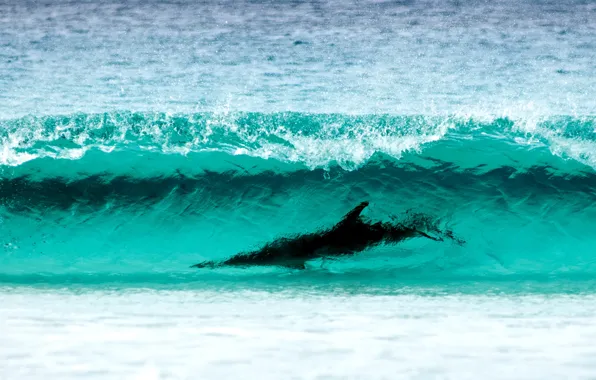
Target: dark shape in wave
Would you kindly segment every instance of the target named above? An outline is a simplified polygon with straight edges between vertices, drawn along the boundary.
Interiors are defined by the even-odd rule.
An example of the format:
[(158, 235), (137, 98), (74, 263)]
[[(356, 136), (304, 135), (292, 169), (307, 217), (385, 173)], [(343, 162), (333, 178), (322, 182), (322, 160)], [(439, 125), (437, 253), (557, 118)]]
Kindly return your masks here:
[[(444, 236), (462, 245), (464, 241), (455, 237), (451, 231), (442, 232), (434, 227), (434, 232), (443, 236), (432, 236), (425, 232), (421, 231), (414, 226), (379, 222), (373, 223), (364, 220), (360, 215), (370, 202), (365, 201), (354, 208), (337, 224), (331, 229), (309, 234), (299, 235), (293, 238), (280, 238), (256, 251), (238, 254), (222, 262), (207, 261), (191, 266), (199, 268), (226, 266), (282, 266), (297, 269), (305, 269), (305, 262), (313, 259), (351, 255), (382, 243), (396, 243), (409, 238), (420, 236), (437, 241), (443, 241)], [(430, 227), (425, 217), (418, 219), (417, 225)]]
[(326, 172), (322, 169), (311, 170), (298, 170), (287, 173), (268, 171), (249, 173), (231, 169), (223, 172), (204, 170), (193, 175), (186, 175), (175, 171), (154, 177), (110, 176), (105, 173), (83, 177), (52, 177), (39, 179), (26, 175), (0, 178), (0, 204), (9, 211), (18, 213), (49, 208), (66, 210), (82, 204), (91, 212), (104, 208), (107, 203), (115, 207), (126, 207), (136, 204), (146, 207), (173, 195), (180, 201), (188, 198), (191, 209), (201, 208), (211, 198), (222, 204), (237, 202), (239, 194), (251, 191), (251, 195), (282, 194), (289, 196), (306, 188), (314, 188), (322, 192), (328, 192), (333, 187), (344, 185), (353, 186), (360, 183), (382, 182), (388, 191), (401, 197), (409, 197), (415, 193), (424, 198), (425, 192), (448, 191), (457, 190), (449, 196), (473, 199), (481, 196), (496, 199), (505, 195), (519, 201), (529, 199), (540, 205), (555, 198), (572, 196), (577, 202), (579, 196), (584, 199), (579, 207), (588, 207), (596, 202), (596, 174), (590, 171), (569, 173), (559, 172), (548, 166), (536, 166), (521, 170), (511, 166), (503, 166), (484, 171), (482, 167), (463, 169), (452, 163), (434, 159), (434, 167), (424, 167), (408, 162), (400, 163), (379, 159), (355, 171), (347, 172), (337, 169), (331, 171), (332, 180), (322, 181)]

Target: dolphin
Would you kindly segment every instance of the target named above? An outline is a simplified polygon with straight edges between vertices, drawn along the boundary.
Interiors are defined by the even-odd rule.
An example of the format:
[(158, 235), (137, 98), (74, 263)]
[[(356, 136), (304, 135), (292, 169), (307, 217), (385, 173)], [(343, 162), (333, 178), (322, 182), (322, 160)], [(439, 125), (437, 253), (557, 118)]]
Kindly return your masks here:
[[(260, 249), (255, 251), (240, 253), (224, 261), (206, 261), (191, 266), (191, 268), (212, 268), (226, 266), (246, 267), (251, 266), (280, 266), (295, 269), (306, 269), (305, 262), (317, 258), (329, 258), (354, 254), (383, 243), (397, 243), (406, 239), (419, 236), (437, 241), (443, 241), (442, 237), (434, 237), (412, 226), (382, 222), (371, 223), (365, 220), (361, 216), (362, 211), (369, 205), (369, 201), (364, 201), (354, 208), (343, 217), (341, 221), (331, 228), (323, 231), (291, 237), (283, 237), (265, 245)], [(462, 244), (463, 241), (456, 238), (448, 231), (443, 235)]]

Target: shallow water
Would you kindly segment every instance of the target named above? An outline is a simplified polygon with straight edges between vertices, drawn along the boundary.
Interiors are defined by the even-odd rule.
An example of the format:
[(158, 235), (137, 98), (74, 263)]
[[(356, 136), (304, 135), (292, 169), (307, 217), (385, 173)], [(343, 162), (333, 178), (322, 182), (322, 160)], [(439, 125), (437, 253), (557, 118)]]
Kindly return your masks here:
[(235, 378), (240, 373), (249, 378), (413, 378), (522, 378), (533, 379), (556, 378), (592, 378), (595, 369), (593, 340), (596, 336), (596, 310), (593, 295), (485, 295), (479, 294), (423, 295), (397, 289), (393, 294), (367, 294), (287, 290), (279, 291), (246, 290), (224, 291), (87, 290), (83, 291), (4, 288), (0, 296), (3, 311), (0, 320), (5, 329), (0, 349), (3, 364), (0, 374), (3, 378), (35, 379), (42, 376), (47, 379), (102, 378), (158, 379)]

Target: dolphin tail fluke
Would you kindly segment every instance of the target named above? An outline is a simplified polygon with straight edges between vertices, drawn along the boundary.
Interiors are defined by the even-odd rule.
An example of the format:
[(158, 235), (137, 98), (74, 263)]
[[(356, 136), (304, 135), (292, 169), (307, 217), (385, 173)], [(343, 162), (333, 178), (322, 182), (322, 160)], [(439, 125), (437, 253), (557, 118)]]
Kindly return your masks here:
[(452, 240), (458, 245), (462, 246), (466, 244), (466, 241), (454, 235), (453, 231), (449, 230), (448, 229), (445, 233), (445, 234), (448, 238)]
[(417, 230), (415, 230), (415, 232), (422, 236), (435, 241), (442, 241), (444, 240), (440, 237), (434, 237), (424, 232)]
[[(441, 233), (446, 238), (453, 241), (454, 242), (458, 245), (463, 246), (466, 242), (462, 239), (455, 236), (451, 230), (447, 230)], [(443, 241), (446, 240), (442, 237), (434, 237), (424, 232), (417, 230), (415, 230), (415, 232), (424, 237), (431, 239), (435, 241)]]

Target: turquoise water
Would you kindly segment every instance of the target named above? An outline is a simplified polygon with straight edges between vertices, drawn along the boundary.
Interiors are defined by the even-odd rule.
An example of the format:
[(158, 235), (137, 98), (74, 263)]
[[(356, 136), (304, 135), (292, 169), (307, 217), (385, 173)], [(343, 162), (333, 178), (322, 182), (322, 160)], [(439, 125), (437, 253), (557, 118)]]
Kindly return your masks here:
[(188, 268), (198, 261), (223, 259), (284, 235), (308, 232), (335, 224), (344, 214), (363, 199), (372, 202), (365, 213), (370, 219), (386, 220), (412, 210), (430, 215), (467, 242), (464, 246), (415, 238), (397, 246), (381, 246), (354, 257), (331, 262), (312, 262), (312, 270), (296, 276), (309, 276), (321, 271), (400, 279), (418, 277), (588, 276), (594, 273), (592, 225), (596, 180), (592, 167), (595, 117), (549, 116), (531, 123), (506, 117), (479, 121), (475, 118), (451, 116), (412, 116), (281, 113), (179, 114), (117, 112), (100, 114), (77, 114), (70, 116), (30, 117), (1, 121), (6, 150), (1, 187), (4, 248), (2, 276), (8, 281), (26, 282), (41, 274), (52, 276), (76, 275), (82, 280), (100, 275), (146, 276), (179, 282), (219, 275), (224, 276), (288, 272), (281, 268), (205, 271)]
[[(236, 378), (239, 373), (256, 378), (393, 378), (396, 373), (408, 378), (549, 377), (591, 378), (593, 357), (595, 273), (596, 163), (596, 8), (591, 1), (537, 2), (203, 2), (96, 2), (81, 1), (0, 2), (0, 336), (0, 378)], [(228, 258), (283, 236), (328, 228), (364, 199), (370, 201), (365, 217), (386, 222), (411, 210), (428, 215), (466, 241), (464, 245), (415, 238), (397, 245), (382, 245), (340, 260), (312, 260), (303, 271), (277, 267), (192, 269), (194, 263)]]

